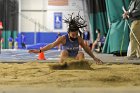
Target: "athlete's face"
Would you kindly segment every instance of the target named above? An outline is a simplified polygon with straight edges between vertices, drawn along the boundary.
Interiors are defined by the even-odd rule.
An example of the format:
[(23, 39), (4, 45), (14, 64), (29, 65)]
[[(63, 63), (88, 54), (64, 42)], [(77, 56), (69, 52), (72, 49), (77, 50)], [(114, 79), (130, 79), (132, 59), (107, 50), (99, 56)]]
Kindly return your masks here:
[(75, 41), (77, 39), (78, 35), (78, 31), (74, 31), (76, 32), (69, 32), (69, 36), (72, 41)]

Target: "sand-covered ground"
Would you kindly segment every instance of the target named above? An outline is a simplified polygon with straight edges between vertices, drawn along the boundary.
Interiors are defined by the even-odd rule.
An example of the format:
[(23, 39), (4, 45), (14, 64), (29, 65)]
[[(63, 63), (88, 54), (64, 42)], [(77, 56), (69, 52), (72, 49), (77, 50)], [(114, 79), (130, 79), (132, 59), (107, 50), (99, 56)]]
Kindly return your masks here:
[(66, 69), (60, 70), (56, 70), (50, 69), (49, 65), (55, 64), (53, 63), (47, 63), (31, 62), (27, 62), (29, 63), (19, 64), (15, 64), (17, 63), (12, 64), (4, 63), (0, 63), (0, 87), (5, 86), (20, 86), (29, 87), (27, 86), (33, 87), (37, 86), (38, 87), (43, 87), (50, 88), (48, 87), (63, 88), (76, 88), (87, 87), (89, 88), (94, 87), (96, 88), (101, 87), (99, 88), (114, 87), (139, 87), (140, 85), (140, 65), (128, 64), (106, 64), (100, 65), (92, 64), (91, 67), (93, 69), (80, 69), (64, 70)]

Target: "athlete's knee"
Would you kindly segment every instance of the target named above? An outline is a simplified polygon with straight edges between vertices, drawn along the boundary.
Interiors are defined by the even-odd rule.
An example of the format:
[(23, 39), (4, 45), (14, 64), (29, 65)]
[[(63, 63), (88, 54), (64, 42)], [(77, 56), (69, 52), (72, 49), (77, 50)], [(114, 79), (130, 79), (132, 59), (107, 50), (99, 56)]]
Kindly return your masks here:
[(85, 58), (84, 57), (84, 53), (83, 52), (79, 52), (79, 57)]

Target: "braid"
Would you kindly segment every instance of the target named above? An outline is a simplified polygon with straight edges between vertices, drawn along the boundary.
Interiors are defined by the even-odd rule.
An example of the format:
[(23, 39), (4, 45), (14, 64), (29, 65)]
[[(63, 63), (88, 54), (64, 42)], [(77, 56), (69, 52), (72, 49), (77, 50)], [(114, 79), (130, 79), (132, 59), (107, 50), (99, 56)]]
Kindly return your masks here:
[(67, 14), (71, 17), (64, 19), (63, 18), (64, 22), (64, 23), (68, 24), (68, 32), (71, 32), (69, 31), (74, 32), (78, 30), (80, 32), (79, 28), (82, 28), (87, 26), (86, 22), (79, 14), (79, 12), (77, 16), (73, 17), (73, 15), (74, 13), (70, 14)]

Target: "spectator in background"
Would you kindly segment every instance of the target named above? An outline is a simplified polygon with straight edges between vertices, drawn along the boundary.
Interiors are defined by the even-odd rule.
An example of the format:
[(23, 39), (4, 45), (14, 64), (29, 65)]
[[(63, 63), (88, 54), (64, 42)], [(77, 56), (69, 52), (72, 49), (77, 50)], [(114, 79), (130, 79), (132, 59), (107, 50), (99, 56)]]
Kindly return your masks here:
[[(2, 48), (3, 41), (2, 36), (2, 32), (3, 26), (1, 20), (0, 22), (0, 50)], [(0, 52), (1, 52), (2, 51), (0, 51)]]
[(101, 35), (100, 41), (99, 41), (97, 45), (97, 49), (94, 50), (99, 53), (100, 51), (101, 53), (105, 42), (106, 37), (106, 33), (105, 35)]
[[(58, 51), (61, 51), (61, 44), (60, 44), (56, 47), (58, 47)], [(58, 38), (62, 35), (61, 34), (59, 31), (57, 34), (57, 38)]]
[(21, 42), (22, 48), (26, 48), (25, 39), (26, 39), (23, 33), (21, 36)]
[(128, 59), (132, 60), (136, 58), (136, 59), (140, 59), (140, 35), (139, 37), (140, 33), (140, 0), (131, 0), (131, 2), (129, 6), (129, 10), (127, 11), (124, 10), (124, 12), (122, 16), (123, 16), (123, 19), (129, 19), (133, 22), (131, 24), (130, 39), (130, 53)]
[(88, 46), (89, 46), (90, 34), (90, 33), (87, 28), (88, 27), (84, 27), (83, 37), (85, 45)]
[(92, 47), (92, 51), (101, 52), (103, 46), (105, 41), (105, 36), (101, 35), (100, 30), (98, 29), (96, 29), (97, 37), (95, 41), (93, 42)]
[(1, 47), (1, 49), (3, 49), (3, 45), (4, 39), (1, 37), (0, 43)]
[(14, 44), (14, 48), (17, 49), (18, 49), (18, 44), (19, 40), (18, 36), (16, 36)]
[(8, 39), (9, 50), (10, 49), (14, 48), (13, 47), (13, 39), (11, 35)]

